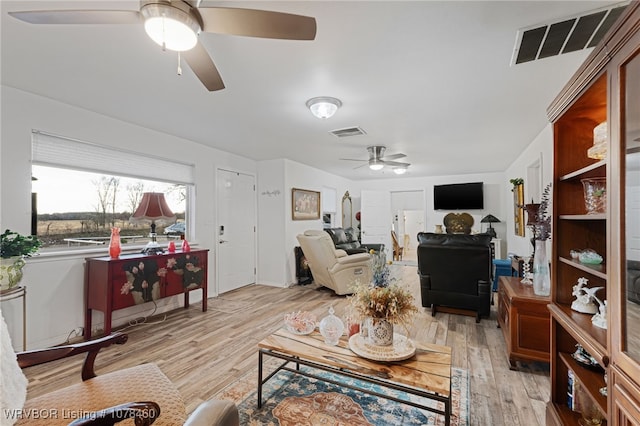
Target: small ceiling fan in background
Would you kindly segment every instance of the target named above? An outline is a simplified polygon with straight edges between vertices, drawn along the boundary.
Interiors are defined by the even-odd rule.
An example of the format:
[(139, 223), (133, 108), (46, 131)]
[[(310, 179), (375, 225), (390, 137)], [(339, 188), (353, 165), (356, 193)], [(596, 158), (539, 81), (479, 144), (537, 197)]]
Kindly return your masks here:
[(356, 169), (368, 165), (371, 170), (380, 170), (386, 166), (394, 167), (392, 168), (396, 174), (402, 174), (406, 172), (410, 164), (401, 162), (393, 161), (407, 156), (405, 154), (399, 153), (386, 156), (384, 154), (387, 147), (380, 145), (375, 146), (366, 147), (369, 154), (369, 160), (343, 158), (339, 160), (364, 162), (367, 163), (354, 168)]
[(176, 51), (183, 54), (191, 69), (209, 91), (221, 90), (225, 87), (221, 77), (209, 54), (198, 39), (199, 32), (204, 32), (276, 39), (301, 40), (315, 40), (316, 28), (316, 18), (279, 12), (251, 9), (216, 7), (200, 7), (201, 0), (140, 0), (140, 11), (130, 10), (57, 10), (8, 12), (12, 16), (23, 21), (34, 24), (144, 24), (146, 32), (154, 41), (165, 49)]

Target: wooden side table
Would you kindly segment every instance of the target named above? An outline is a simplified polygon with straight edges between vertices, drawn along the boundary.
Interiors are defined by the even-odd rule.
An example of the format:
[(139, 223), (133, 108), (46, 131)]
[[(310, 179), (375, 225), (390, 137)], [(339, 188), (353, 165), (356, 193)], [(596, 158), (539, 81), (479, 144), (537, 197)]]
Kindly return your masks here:
[(23, 325), (23, 351), (27, 350), (26, 341), (27, 343), (26, 336), (26, 286), (18, 286), (7, 291), (0, 293), (0, 302), (2, 302), (18, 298), (22, 298), (23, 320), (22, 327)]
[(506, 343), (510, 369), (516, 370), (515, 360), (550, 362), (550, 313), (547, 306), (550, 302), (549, 296), (539, 296), (534, 293), (532, 285), (522, 284), (519, 277), (501, 276), (499, 281), (498, 296), (498, 327), (502, 328)]

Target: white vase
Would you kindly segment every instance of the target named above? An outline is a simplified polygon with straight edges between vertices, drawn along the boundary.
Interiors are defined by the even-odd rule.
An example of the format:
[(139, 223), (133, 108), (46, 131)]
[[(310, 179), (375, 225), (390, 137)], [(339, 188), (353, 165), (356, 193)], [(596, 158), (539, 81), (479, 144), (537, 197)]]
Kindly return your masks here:
[(368, 325), (368, 341), (371, 345), (380, 346), (389, 346), (393, 345), (393, 323), (392, 323), (385, 319), (373, 318), (369, 318)]
[(550, 272), (549, 263), (546, 250), (546, 242), (541, 240), (535, 240), (535, 253), (533, 263), (533, 290), (536, 295), (547, 296), (550, 294)]
[(20, 255), (8, 258), (0, 258), (0, 291), (6, 291), (16, 286), (22, 278), (23, 274), (22, 269), (25, 264), (24, 260)]

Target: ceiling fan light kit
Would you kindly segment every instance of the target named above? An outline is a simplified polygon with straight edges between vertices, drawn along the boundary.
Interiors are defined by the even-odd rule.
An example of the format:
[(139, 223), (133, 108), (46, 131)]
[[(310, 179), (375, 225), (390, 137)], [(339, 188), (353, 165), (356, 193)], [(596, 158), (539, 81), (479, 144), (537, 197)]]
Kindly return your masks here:
[[(209, 91), (217, 91), (225, 88), (223, 81), (205, 46), (199, 41), (198, 34), (203, 32), (287, 40), (314, 40), (316, 33), (316, 18), (286, 13), (261, 10), (212, 6), (208, 7), (200, 6), (200, 1), (190, 0), (141, 0), (140, 10), (51, 10), (9, 11), (9, 15), (19, 20), (32, 24), (85, 25), (104, 24), (116, 25), (125, 24), (137, 25), (144, 23), (145, 30), (150, 38), (165, 49), (180, 52), (184, 52), (183, 56), (195, 75)], [(179, 56), (178, 74), (181, 74)]]
[(380, 170), (384, 168), (384, 164), (375, 160), (369, 164), (369, 168), (372, 170), (376, 171)]
[(306, 105), (314, 116), (321, 119), (326, 119), (331, 117), (334, 115), (338, 108), (342, 106), (342, 102), (338, 99), (333, 97), (315, 97), (310, 99), (306, 103)]
[(197, 44), (199, 34), (201, 30), (201, 24), (189, 13), (177, 7), (170, 4), (158, 3), (151, 3), (143, 6), (140, 11), (145, 20), (144, 23), (145, 31), (153, 41), (164, 48), (178, 52), (190, 50)]
[(382, 145), (367, 146), (367, 150), (369, 154), (369, 160), (364, 160), (347, 158), (343, 158), (340, 160), (366, 162), (366, 164), (361, 166), (356, 167), (355, 169), (368, 165), (369, 169), (375, 171), (381, 170), (386, 166), (391, 167), (395, 174), (401, 175), (405, 173), (410, 165), (410, 163), (399, 162), (394, 160), (406, 157), (406, 154), (399, 153), (385, 156), (386, 147)]

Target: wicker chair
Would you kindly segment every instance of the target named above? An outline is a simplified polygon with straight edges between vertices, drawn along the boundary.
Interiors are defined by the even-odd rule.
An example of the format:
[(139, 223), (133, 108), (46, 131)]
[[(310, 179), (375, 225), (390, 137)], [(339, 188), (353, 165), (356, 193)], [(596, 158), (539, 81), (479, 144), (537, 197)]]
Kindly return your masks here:
[[(110, 425), (124, 420), (124, 424), (147, 425), (152, 424), (173, 426), (178, 425), (201, 426), (205, 425), (238, 426), (239, 422), (237, 407), (230, 401), (211, 400), (202, 403), (187, 420), (184, 400), (177, 389), (156, 364), (144, 364), (96, 376), (94, 369), (95, 358), (101, 349), (114, 344), (124, 344), (127, 340), (127, 335), (122, 333), (115, 333), (102, 338), (77, 344), (55, 347), (47, 349), (17, 353), (18, 364), (22, 369), (83, 353), (87, 354), (82, 370), (82, 382), (27, 400), (22, 411), (23, 415), (15, 425)], [(47, 413), (35, 418), (28, 413)], [(154, 401), (136, 402), (141, 399)]]

